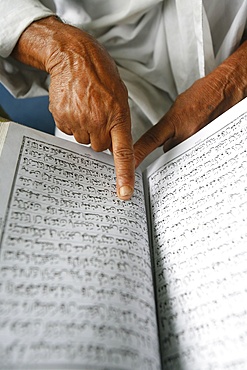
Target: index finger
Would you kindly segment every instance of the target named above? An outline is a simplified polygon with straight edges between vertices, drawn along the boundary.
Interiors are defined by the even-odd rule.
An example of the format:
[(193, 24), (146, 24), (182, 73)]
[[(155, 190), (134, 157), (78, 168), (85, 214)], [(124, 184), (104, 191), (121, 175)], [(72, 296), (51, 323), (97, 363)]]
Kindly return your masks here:
[(152, 127), (145, 133), (142, 136), (135, 144), (134, 147), (135, 151), (135, 155), (136, 167), (138, 167), (143, 160), (154, 150), (168, 141), (173, 138), (174, 134), (174, 128), (170, 120), (168, 120), (165, 115), (157, 124)]
[(126, 128), (126, 124), (125, 126), (120, 124), (115, 126), (111, 129), (112, 149), (114, 160), (117, 180), (116, 184), (117, 188), (117, 194), (120, 199), (125, 200), (130, 199), (132, 195), (134, 190), (135, 174), (135, 162), (131, 131)]

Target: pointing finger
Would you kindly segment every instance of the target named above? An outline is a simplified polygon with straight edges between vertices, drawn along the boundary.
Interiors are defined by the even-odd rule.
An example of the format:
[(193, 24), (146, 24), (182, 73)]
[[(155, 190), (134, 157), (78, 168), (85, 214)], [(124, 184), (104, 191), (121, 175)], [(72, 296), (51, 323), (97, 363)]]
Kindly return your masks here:
[(113, 127), (111, 131), (112, 145), (112, 150), (114, 158), (115, 166), (116, 170), (117, 186), (117, 193), (119, 198), (123, 200), (127, 200), (131, 198), (134, 190), (135, 172), (135, 164), (133, 147), (131, 134), (129, 130), (126, 129), (126, 125), (121, 125), (121, 124)]

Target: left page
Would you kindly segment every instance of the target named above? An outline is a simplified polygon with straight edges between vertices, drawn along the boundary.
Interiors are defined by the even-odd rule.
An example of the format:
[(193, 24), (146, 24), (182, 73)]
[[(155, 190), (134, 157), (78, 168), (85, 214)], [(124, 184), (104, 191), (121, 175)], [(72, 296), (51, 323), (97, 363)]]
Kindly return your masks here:
[(10, 123), (2, 148), (0, 159), (0, 237), (0, 368), (8, 369), (160, 369), (160, 361), (154, 299), (141, 175), (137, 173), (135, 194), (129, 202), (120, 201), (115, 194), (115, 178), (113, 161), (111, 155), (95, 153), (89, 148)]

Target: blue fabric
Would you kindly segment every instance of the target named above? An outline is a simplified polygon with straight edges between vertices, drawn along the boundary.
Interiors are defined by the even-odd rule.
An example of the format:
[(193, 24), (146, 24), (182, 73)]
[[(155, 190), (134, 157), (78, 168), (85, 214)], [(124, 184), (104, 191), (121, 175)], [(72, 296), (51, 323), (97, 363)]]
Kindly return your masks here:
[(39, 97), (22, 99), (15, 99), (0, 83), (0, 104), (6, 113), (10, 116), (11, 120), (47, 133), (54, 134), (55, 125), (51, 114), (48, 109), (48, 96)]

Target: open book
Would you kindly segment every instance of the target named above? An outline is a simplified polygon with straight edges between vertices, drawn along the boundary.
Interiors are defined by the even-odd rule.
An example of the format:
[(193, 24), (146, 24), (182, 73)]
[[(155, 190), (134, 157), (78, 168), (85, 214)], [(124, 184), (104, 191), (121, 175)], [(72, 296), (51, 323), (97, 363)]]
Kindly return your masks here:
[(12, 123), (2, 123), (0, 127), (0, 277), (0, 369), (172, 369), (176, 370), (247, 369), (247, 98), (199, 132), (158, 159), (142, 174), (137, 171), (135, 193), (130, 201), (120, 201), (115, 194), (115, 175), (112, 157), (104, 153), (95, 153), (89, 148), (70, 142)]

